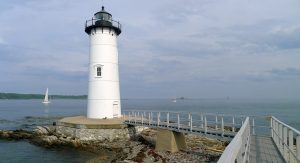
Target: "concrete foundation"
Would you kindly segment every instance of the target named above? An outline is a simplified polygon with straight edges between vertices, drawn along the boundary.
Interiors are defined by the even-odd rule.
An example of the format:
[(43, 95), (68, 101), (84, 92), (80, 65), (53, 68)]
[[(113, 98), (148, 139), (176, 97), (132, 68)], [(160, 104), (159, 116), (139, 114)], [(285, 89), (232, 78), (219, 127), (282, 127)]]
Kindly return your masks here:
[(157, 136), (156, 145), (155, 150), (160, 151), (169, 151), (172, 153), (177, 152), (180, 150), (186, 150), (187, 146), (186, 147), (185, 137), (183, 133), (162, 129), (158, 129)]
[(107, 119), (90, 119), (83, 116), (79, 116), (75, 117), (67, 117), (62, 119), (57, 122), (56, 131), (57, 133), (65, 135), (69, 137), (73, 137), (83, 141), (108, 141), (110, 142), (120, 140), (129, 140), (129, 139), (134, 137), (143, 130), (143, 127), (141, 127), (129, 126), (123, 123), (123, 119), (119, 118)]

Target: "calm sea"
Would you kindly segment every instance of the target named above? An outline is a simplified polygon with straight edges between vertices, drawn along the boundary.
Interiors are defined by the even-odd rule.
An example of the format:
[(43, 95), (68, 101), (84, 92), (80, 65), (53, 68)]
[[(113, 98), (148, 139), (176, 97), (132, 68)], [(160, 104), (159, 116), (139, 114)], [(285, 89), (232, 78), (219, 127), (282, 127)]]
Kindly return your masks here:
[[(281, 120), (295, 128), (300, 130), (300, 100), (274, 99), (219, 99), (195, 99), (179, 100), (175, 103), (168, 99), (131, 99), (127, 100), (122, 100), (122, 110), (142, 110), (165, 111), (205, 112), (212, 113), (247, 115), (262, 116), (273, 115), (277, 117)], [(65, 116), (85, 115), (86, 111), (86, 100), (54, 100), (48, 105), (43, 105), (40, 100), (0, 100), (0, 130), (9, 129), (17, 129), (22, 128), (29, 129), (37, 125), (41, 125), (50, 124), (55, 119)], [(0, 162), (19, 162), (23, 160), (27, 162), (54, 162), (84, 162), (96, 156), (96, 154), (84, 151), (80, 151), (71, 149), (47, 149), (33, 145), (25, 141), (8, 141), (0, 140)]]

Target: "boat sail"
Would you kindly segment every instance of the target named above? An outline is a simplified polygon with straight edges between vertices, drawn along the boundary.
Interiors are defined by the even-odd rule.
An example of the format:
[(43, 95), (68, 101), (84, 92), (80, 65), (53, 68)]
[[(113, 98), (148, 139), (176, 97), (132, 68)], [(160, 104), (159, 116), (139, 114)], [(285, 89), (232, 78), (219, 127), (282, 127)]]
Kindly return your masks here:
[(44, 100), (42, 103), (46, 104), (50, 103), (49, 99), (48, 98), (48, 89), (47, 87), (45, 95)]

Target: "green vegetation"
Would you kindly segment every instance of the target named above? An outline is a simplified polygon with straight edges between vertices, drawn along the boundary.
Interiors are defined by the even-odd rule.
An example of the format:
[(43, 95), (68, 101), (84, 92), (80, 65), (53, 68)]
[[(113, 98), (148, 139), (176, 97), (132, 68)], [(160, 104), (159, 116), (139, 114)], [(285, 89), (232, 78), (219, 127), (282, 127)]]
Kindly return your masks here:
[[(26, 94), (10, 93), (0, 93), (0, 99), (43, 99), (44, 97), (44, 95), (42, 94)], [(50, 95), (50, 99), (87, 99), (87, 95)]]

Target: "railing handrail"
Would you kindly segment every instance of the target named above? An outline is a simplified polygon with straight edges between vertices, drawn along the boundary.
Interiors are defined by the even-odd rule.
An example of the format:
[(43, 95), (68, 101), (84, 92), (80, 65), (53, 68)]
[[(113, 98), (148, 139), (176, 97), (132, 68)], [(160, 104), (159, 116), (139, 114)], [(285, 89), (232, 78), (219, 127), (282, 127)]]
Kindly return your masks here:
[[(300, 132), (296, 129), (284, 123), (276, 118), (277, 117), (272, 116), (271, 119), (271, 135), (273, 140), (279, 151), (287, 163), (288, 162), (300, 162)], [(294, 144), (294, 139), (296, 140), (296, 144)]]
[[(221, 156), (221, 157), (218, 161), (218, 163), (224, 163), (231, 162), (229, 163), (235, 162), (235, 161), (238, 157), (239, 152), (241, 147), (243, 147), (244, 143), (242, 139), (243, 137), (244, 132), (249, 132), (249, 135), (247, 136), (250, 136), (250, 129), (249, 117), (246, 117), (246, 119), (244, 123), (239, 131), (230, 143), (226, 148)], [(246, 158), (247, 160), (248, 155), (246, 154), (250, 153), (248, 151), (244, 151), (245, 153), (243, 161), (244, 163)], [(246, 150), (250, 150), (249, 144), (250, 142), (248, 139), (247, 145)], [(247, 131), (248, 129), (249, 131)]]
[(219, 138), (223, 140), (232, 140), (237, 132), (236, 128), (239, 130), (246, 118), (236, 117), (232, 115), (228, 117), (222, 115), (214, 114), (215, 120), (209, 122), (207, 117), (214, 118), (210, 115), (202, 114), (192, 114), (188, 112), (176, 112), (154, 111), (140, 111), (142, 110), (136, 111), (128, 110), (122, 112), (124, 123), (132, 125), (146, 126), (152, 128), (162, 128), (174, 131), (194, 134), (199, 135), (204, 135)]
[(277, 117), (271, 116), (271, 118), (275, 120), (281, 124), (294, 132), (298, 135), (300, 135), (300, 131), (299, 131), (296, 129), (290, 126), (276, 118)]
[(167, 113), (182, 114), (187, 114), (185, 115), (191, 114), (202, 115), (200, 114), (206, 115), (210, 115), (215, 116), (215, 115), (227, 117), (232, 117), (245, 118), (249, 116), (239, 115), (223, 114), (212, 113), (198, 112), (190, 112), (174, 111), (162, 111), (152, 110), (154, 111), (148, 110), (125, 110), (122, 112), (141, 112), (139, 113), (146, 112), (151, 112), (155, 113), (153, 112)]

